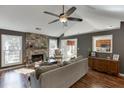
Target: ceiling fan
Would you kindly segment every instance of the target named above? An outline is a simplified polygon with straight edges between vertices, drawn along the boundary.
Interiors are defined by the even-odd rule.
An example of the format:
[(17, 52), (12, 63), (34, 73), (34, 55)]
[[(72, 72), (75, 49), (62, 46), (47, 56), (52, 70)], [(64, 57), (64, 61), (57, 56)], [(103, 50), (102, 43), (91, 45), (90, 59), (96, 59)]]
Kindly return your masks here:
[(48, 14), (59, 18), (57, 19), (56, 19), (48, 23), (49, 24), (54, 23), (58, 21), (59, 21), (65, 25), (66, 27), (67, 25), (67, 21), (74, 21), (81, 22), (83, 20), (80, 18), (70, 17), (70, 16), (76, 9), (76, 7), (72, 7), (67, 11), (65, 13), (64, 6), (63, 4), (62, 9), (62, 13), (61, 14), (57, 14), (50, 12), (44, 11), (45, 14)]

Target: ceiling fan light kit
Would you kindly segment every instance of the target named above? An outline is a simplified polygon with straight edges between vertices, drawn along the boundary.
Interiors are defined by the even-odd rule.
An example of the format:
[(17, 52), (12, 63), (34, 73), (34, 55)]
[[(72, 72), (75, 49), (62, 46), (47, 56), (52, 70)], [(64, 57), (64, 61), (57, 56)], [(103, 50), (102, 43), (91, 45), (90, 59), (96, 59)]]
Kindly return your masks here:
[(67, 18), (65, 17), (60, 17), (59, 20), (62, 24), (63, 23), (67, 22)]

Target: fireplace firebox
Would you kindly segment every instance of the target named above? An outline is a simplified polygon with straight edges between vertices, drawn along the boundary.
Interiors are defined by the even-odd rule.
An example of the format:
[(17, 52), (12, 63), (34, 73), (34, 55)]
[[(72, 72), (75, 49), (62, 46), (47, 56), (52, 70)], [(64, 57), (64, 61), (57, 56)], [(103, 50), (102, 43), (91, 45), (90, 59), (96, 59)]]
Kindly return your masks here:
[(35, 54), (37, 55), (32, 55), (32, 62), (44, 61), (44, 55), (42, 54)]

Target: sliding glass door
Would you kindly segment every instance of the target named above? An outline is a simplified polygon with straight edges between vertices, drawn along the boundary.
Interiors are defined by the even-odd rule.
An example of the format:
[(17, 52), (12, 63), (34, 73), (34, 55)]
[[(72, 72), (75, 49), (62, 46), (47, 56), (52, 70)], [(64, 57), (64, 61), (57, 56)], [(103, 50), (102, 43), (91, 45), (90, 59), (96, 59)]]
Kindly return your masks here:
[(1, 48), (2, 52), (2, 55), (1, 53), (2, 57), (2, 67), (10, 66), (20, 64), (22, 63), (22, 36), (7, 35), (3, 34), (1, 37), (2, 41), (2, 47), (1, 45), (2, 50)]

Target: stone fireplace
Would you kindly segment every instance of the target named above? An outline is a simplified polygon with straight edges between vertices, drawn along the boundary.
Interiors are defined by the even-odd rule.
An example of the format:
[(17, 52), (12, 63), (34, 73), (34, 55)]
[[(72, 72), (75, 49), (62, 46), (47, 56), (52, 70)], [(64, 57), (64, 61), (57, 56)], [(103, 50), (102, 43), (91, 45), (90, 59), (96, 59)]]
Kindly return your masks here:
[[(40, 61), (41, 58), (43, 61), (46, 61), (46, 59), (48, 56), (48, 52), (49, 51), (40, 49), (36, 50), (33, 50), (35, 49), (31, 50), (29, 50), (31, 49), (27, 50), (27, 54), (26, 54), (28, 58), (29, 61), (32, 62), (36, 61)], [(39, 58), (38, 59), (38, 57), (39, 57)], [(34, 58), (34, 59), (33, 60), (33, 58)]]
[(28, 63), (41, 60), (42, 58), (44, 62), (45, 60), (46, 62), (46, 58), (47, 58), (49, 53), (48, 52), (48, 37), (44, 35), (32, 33), (26, 33), (26, 56)]

